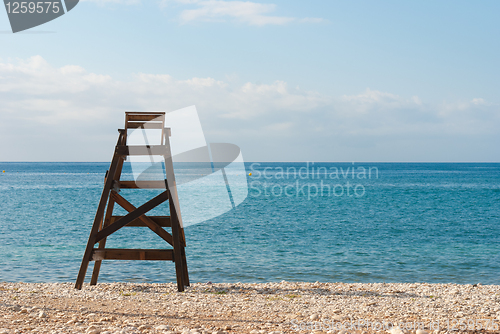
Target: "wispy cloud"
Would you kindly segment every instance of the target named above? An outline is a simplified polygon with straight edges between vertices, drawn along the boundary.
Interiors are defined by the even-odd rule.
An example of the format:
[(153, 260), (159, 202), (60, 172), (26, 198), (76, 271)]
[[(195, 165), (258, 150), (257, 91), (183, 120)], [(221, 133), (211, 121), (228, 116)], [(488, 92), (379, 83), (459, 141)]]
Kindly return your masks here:
[(472, 103), (476, 105), (489, 105), (489, 103), (482, 98), (474, 98), (471, 100), (471, 104)]
[(165, 0), (161, 2), (165, 6), (170, 3), (194, 6), (194, 9), (185, 9), (181, 11), (179, 18), (182, 23), (197, 22), (222, 22), (231, 21), (255, 26), (274, 25), (284, 25), (292, 22), (307, 23), (319, 23), (325, 20), (321, 18), (301, 18), (282, 16), (276, 16), (271, 14), (278, 8), (275, 4), (267, 4), (248, 1), (203, 0)]
[(116, 139), (116, 128), (122, 125), (124, 110), (160, 110), (171, 111), (195, 104), (199, 111), (209, 141), (237, 143), (242, 147), (248, 161), (277, 160), (395, 161), (498, 160), (500, 136), (500, 107), (478, 98), (470, 101), (459, 101), (430, 104), (415, 96), (406, 98), (395, 94), (369, 89), (354, 95), (331, 96), (290, 87), (283, 81), (262, 84), (246, 83), (238, 86), (228, 81), (195, 77), (180, 80), (167, 74), (137, 73), (126, 81), (99, 73), (92, 73), (77, 65), (54, 67), (38, 55), (25, 60), (0, 62), (0, 143), (0, 160), (107, 160)]
[(86, 2), (91, 2), (96, 3), (100, 5), (111, 4), (121, 4), (130, 5), (137, 4), (141, 3), (141, 0), (81, 0), (79, 1)]
[[(233, 22), (255, 26), (278, 25), (283, 25), (293, 23), (315, 24), (327, 21), (322, 18), (307, 17), (303, 18), (273, 15), (277, 8), (276, 4), (266, 3), (261, 3), (249, 1), (215, 0), (160, 0), (159, 3), (160, 8), (172, 8), (176, 7), (181, 9), (178, 15), (178, 20), (184, 24), (196, 22)], [(129, 5), (142, 3), (142, 0), (81, 0), (84, 1), (96, 3), (100, 5), (117, 4)], [(187, 5), (189, 9), (185, 8)]]

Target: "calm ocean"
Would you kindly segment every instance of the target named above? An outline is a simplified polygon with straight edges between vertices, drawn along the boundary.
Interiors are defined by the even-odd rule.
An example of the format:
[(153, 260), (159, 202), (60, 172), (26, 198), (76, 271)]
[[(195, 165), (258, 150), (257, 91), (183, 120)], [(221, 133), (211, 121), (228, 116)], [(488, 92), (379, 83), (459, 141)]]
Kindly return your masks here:
[[(204, 222), (186, 227), (188, 269), (192, 282), (256, 282), (279, 281), (370, 282), (411, 282), (500, 284), (500, 164), (486, 163), (259, 163), (246, 163), (250, 193), (244, 202), (229, 212)], [(103, 184), (103, 177), (110, 163), (0, 163), (0, 281), (49, 282), (75, 281)], [(170, 282), (175, 281), (174, 265), (170, 262), (110, 261), (103, 263), (99, 282)], [(123, 228), (108, 241), (108, 247), (160, 248), (161, 240), (144, 228)], [(136, 193), (131, 203), (141, 203)], [(89, 267), (87, 283), (91, 272)]]

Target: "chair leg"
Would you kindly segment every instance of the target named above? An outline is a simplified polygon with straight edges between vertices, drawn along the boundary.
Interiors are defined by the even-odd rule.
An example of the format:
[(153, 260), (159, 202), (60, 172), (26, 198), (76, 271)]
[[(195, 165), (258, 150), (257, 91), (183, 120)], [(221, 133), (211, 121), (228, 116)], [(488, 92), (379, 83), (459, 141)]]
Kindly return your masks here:
[[(110, 198), (108, 205), (107, 211), (106, 212), (106, 216), (103, 223), (101, 226), (100, 230), (101, 230), (109, 224), (110, 218), (111, 218), (114, 206), (114, 200)], [(102, 260), (97, 260), (99, 261), (95, 261), (91, 280), (90, 285), (96, 285), (99, 275), (100, 269), (102, 262)], [(100, 249), (104, 249), (105, 247), (107, 238), (105, 238), (99, 242), (99, 244), (98, 248)]]
[[(89, 263), (91, 259), (93, 249), (96, 240), (96, 236), (99, 231), (99, 228), (103, 220), (105, 208), (108, 201), (113, 181), (117, 172), (121, 159), (116, 150), (112, 160), (101, 196), (95, 218), (92, 227), (86, 248), (82, 261), (77, 280), (75, 284), (75, 288), (80, 290), (82, 288)], [(121, 133), (118, 140), (117, 146), (123, 141), (123, 133)]]
[(182, 259), (184, 274), (184, 285), (186, 286), (190, 286), (189, 276), (188, 271), (186, 257), (185, 251), (185, 247), (183, 245), (182, 247)]

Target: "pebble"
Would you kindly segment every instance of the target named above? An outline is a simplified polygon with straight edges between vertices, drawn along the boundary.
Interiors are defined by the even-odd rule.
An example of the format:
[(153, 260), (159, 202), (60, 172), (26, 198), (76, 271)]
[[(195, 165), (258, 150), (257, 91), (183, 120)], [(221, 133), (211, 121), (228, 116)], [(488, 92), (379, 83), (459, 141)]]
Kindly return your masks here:
[(10, 307), (10, 310), (14, 312), (19, 312), (21, 311), (21, 307), (17, 305), (13, 305), (15, 306)]
[(397, 327), (392, 327), (389, 331), (390, 334), (404, 334), (404, 333), (401, 328), (396, 326)]
[[(446, 323), (446, 319), (473, 319), (477, 316), (500, 318), (500, 309), (497, 300), (500, 295), (500, 285), (475, 285), (411, 283), (314, 283), (292, 282), (260, 283), (214, 283), (210, 284), (194, 283), (183, 293), (176, 292), (176, 284), (99, 283), (95, 286), (84, 285), (83, 290), (75, 290), (72, 283), (43, 284), (39, 283), (16, 283), (0, 282), (0, 334), (34, 333), (61, 334), (71, 333), (98, 334), (240, 334), (370, 334), (384, 332), (365, 329), (358, 331), (344, 331), (312, 328), (296, 332), (290, 327), (293, 322), (322, 324), (321, 319), (342, 322), (360, 319), (367, 321), (397, 323), (414, 321)], [(388, 334), (439, 334), (427, 326), (423, 330), (409, 331), (393, 328)]]
[(170, 330), (170, 326), (166, 325), (159, 325), (154, 328), (157, 330)]

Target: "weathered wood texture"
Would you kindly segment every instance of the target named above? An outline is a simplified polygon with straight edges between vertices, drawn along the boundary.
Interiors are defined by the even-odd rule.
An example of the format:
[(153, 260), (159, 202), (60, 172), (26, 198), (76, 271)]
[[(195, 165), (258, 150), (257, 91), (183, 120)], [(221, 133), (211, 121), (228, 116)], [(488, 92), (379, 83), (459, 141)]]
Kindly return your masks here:
[[(119, 130), (119, 136), (111, 164), (107, 173), (102, 194), (96, 213), (75, 286), (76, 290), (82, 288), (88, 266), (90, 261), (95, 261), (90, 285), (96, 285), (98, 278), (102, 260), (150, 260), (173, 261), (175, 265), (178, 289), (183, 292), (185, 286), (189, 286), (189, 278), (185, 253), (186, 242), (180, 213), (169, 140), (170, 129), (164, 127), (165, 119), (164, 113), (126, 112), (125, 130)], [(125, 226), (147, 227), (174, 249), (113, 249), (105, 248), (107, 238)], [(120, 181), (124, 160), (131, 155), (159, 155), (164, 157), (166, 174), (164, 180), (148, 181)], [(161, 129), (161, 145), (127, 146), (127, 137), (128, 129)], [(165, 189), (162, 193), (149, 200), (137, 208), (118, 193), (122, 189)], [(147, 212), (169, 200), (169, 215), (161, 216), (147, 216)], [(116, 203), (129, 213), (124, 216), (113, 215), (113, 210)], [(171, 228), (171, 234), (163, 228)], [(94, 249), (96, 243), (100, 244)]]
[(152, 260), (173, 261), (174, 258), (173, 254), (173, 250), (161, 249), (111, 249), (94, 249), (92, 255), (92, 260), (96, 261), (103, 260)]

